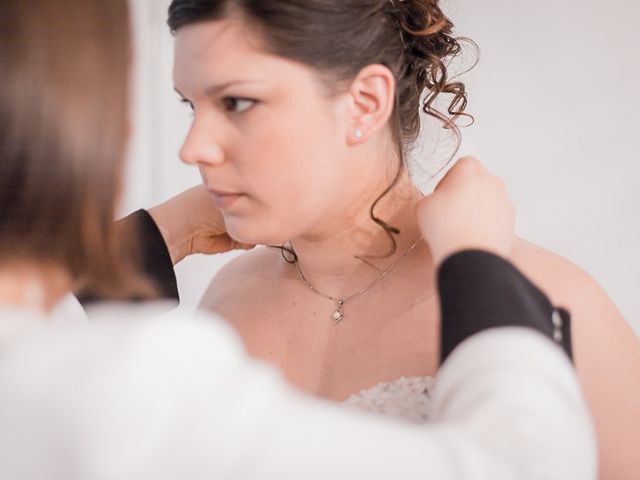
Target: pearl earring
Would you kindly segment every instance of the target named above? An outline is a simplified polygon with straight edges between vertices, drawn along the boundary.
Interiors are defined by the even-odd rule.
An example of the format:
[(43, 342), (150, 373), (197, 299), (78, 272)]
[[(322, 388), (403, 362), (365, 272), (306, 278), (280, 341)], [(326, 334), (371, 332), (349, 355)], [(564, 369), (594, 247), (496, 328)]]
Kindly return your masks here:
[(364, 134), (362, 130), (359, 128), (358, 128), (354, 131), (354, 135), (356, 139), (360, 139), (362, 138)]

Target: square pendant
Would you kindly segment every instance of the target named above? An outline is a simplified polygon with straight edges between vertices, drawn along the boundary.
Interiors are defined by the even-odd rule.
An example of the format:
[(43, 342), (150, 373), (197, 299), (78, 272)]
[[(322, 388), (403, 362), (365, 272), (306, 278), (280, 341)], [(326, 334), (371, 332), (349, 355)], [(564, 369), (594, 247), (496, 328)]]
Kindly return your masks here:
[(333, 313), (332, 317), (335, 322), (335, 323), (339, 323), (343, 318), (343, 314), (341, 310), (339, 309)]

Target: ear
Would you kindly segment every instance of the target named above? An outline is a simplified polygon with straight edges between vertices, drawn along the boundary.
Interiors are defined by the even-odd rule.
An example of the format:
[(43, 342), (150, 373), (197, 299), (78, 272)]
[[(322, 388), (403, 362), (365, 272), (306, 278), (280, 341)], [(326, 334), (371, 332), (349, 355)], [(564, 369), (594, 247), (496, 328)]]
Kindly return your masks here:
[(395, 96), (395, 79), (391, 71), (385, 66), (378, 64), (373, 64), (365, 67), (361, 70), (352, 82), (349, 91), (349, 98), (347, 143), (351, 145), (362, 143), (377, 132), (381, 131), (386, 125), (393, 111)]

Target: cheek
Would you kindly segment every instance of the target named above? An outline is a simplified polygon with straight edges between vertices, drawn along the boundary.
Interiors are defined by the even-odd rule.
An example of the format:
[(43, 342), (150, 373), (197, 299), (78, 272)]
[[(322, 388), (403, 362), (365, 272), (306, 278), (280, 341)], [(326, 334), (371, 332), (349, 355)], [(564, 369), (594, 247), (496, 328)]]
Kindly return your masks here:
[(242, 242), (271, 245), (279, 245), (283, 242), (297, 236), (306, 231), (316, 223), (316, 215), (322, 211), (323, 203), (323, 197), (313, 190), (305, 189), (303, 185), (294, 183), (290, 178), (276, 178), (276, 175), (271, 175), (264, 187), (257, 196), (247, 199), (243, 209), (224, 214), (225, 224), (230, 237)]
[(247, 140), (245, 151), (239, 156), (244, 161), (239, 168), (240, 175), (248, 182), (248, 186), (254, 193), (257, 199), (261, 200), (269, 210), (280, 210), (284, 207), (291, 207), (304, 202), (308, 197), (312, 197), (316, 190), (323, 191), (332, 179), (340, 175), (332, 164), (337, 155), (330, 136), (318, 128), (288, 119), (286, 123), (264, 122), (270, 127), (261, 129), (259, 136), (251, 136), (250, 145)]
[(239, 174), (252, 197), (250, 204), (243, 214), (228, 215), (226, 221), (229, 234), (238, 241), (275, 245), (295, 237), (312, 228), (329, 215), (336, 202), (345, 194), (350, 173), (344, 170), (345, 162), (339, 159), (345, 154), (340, 148), (334, 126), (329, 120), (305, 111), (296, 111), (285, 114), (280, 112), (273, 118), (260, 118), (259, 127), (247, 134), (235, 156)]

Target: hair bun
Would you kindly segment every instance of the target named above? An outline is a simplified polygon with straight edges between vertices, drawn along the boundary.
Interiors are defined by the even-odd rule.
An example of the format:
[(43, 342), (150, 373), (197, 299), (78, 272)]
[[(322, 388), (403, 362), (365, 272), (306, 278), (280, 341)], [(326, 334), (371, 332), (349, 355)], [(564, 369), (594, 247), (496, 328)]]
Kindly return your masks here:
[(410, 35), (418, 37), (428, 37), (442, 33), (442, 32), (450, 34), (454, 24), (445, 15), (439, 5), (439, 0), (389, 0), (393, 11), (392, 13), (396, 18), (403, 32)]
[[(400, 34), (405, 50), (405, 64), (404, 77), (412, 82), (419, 92), (428, 91), (423, 103), (422, 110), (427, 114), (440, 120), (446, 127), (457, 131), (454, 121), (462, 116), (474, 119), (464, 111), (468, 103), (464, 82), (451, 82), (447, 67), (449, 60), (461, 53), (463, 40), (476, 46), (470, 39), (454, 37), (453, 24), (440, 7), (439, 0), (388, 0), (391, 7), (389, 12), (396, 21), (400, 30)], [(453, 96), (447, 108), (447, 115), (437, 111), (434, 102), (441, 94), (449, 94)]]

